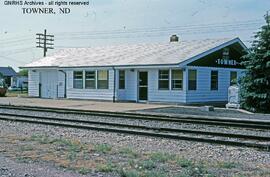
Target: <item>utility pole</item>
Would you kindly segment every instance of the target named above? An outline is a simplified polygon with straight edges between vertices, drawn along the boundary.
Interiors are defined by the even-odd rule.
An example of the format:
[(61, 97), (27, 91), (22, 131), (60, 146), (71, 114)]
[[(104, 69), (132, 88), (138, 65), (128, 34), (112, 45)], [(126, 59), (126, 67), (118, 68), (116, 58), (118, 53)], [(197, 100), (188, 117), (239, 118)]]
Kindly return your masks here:
[(45, 58), (46, 56), (47, 50), (50, 49), (54, 49), (53, 47), (54, 35), (49, 35), (48, 36), (47, 31), (45, 28), (44, 33), (45, 34), (39, 33), (36, 34), (37, 38), (35, 39), (39, 40), (35, 43), (39, 45), (35, 46), (38, 48), (43, 48), (43, 53)]

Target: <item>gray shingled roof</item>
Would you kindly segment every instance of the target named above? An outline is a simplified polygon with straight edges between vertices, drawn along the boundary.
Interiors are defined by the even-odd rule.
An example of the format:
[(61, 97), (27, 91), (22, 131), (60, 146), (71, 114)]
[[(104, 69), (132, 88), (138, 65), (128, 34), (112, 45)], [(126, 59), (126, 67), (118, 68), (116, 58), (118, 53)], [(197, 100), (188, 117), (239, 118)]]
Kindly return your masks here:
[(238, 38), (232, 39), (210, 39), (200, 40), (184, 41), (168, 43), (148, 44), (143, 44), (121, 45), (100, 47), (80, 48), (72, 48), (62, 49), (58, 51), (52, 55), (41, 59), (26, 65), (25, 68), (38, 67), (87, 67), (91, 66), (95, 67), (102, 66), (132, 66), (159, 65), (178, 64), (191, 58), (199, 55), (216, 47), (223, 45), (228, 42), (236, 40), (237, 43)]
[(4, 76), (16, 76), (17, 74), (14, 70), (13, 68), (9, 67), (0, 67), (0, 73)]

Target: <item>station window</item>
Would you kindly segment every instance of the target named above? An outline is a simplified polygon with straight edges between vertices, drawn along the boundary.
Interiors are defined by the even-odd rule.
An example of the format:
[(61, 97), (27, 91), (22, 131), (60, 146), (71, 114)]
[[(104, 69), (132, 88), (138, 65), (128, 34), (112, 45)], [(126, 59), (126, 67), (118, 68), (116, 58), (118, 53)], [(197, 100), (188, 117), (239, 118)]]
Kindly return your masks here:
[(96, 87), (96, 72), (94, 71), (86, 71), (85, 74), (85, 88), (88, 89), (95, 89)]
[(218, 90), (218, 71), (211, 71), (211, 90)]
[(159, 70), (159, 75), (158, 88), (161, 90), (169, 90), (169, 70)]
[(98, 73), (98, 79), (97, 81), (98, 89), (108, 89), (108, 71), (106, 70), (99, 70)]
[(171, 80), (172, 88), (174, 90), (182, 90), (183, 88), (183, 70), (172, 70), (172, 79), (171, 77), (172, 82)]
[(83, 87), (83, 71), (74, 71), (73, 74), (73, 88), (82, 89)]
[(230, 86), (238, 84), (237, 83), (237, 72), (235, 71), (231, 71), (230, 74)]
[(197, 88), (197, 71), (195, 70), (188, 70), (188, 90), (196, 90)]
[(119, 70), (119, 89), (125, 89), (125, 70)]

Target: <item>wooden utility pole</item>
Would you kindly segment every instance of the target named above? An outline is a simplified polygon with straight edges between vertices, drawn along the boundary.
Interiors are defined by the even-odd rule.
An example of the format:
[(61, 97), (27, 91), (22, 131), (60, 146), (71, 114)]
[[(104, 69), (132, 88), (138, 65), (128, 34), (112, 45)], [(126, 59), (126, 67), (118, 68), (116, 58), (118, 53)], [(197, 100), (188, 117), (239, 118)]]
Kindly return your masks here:
[(35, 43), (39, 45), (35, 46), (38, 48), (42, 48), (43, 50), (43, 54), (45, 58), (46, 56), (46, 52), (47, 54), (48, 49), (54, 49), (53, 47), (54, 35), (47, 35), (47, 31), (45, 28), (44, 33), (45, 34), (39, 33), (35, 34), (37, 35), (37, 38), (35, 39), (39, 40)]

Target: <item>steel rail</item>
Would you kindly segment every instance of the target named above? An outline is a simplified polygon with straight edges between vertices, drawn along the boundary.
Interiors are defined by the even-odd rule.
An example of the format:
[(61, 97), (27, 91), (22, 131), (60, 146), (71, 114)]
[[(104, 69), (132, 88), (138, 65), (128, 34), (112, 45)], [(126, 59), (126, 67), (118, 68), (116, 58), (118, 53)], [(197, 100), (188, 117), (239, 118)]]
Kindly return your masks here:
[(112, 117), (116, 118), (137, 119), (143, 120), (160, 121), (172, 122), (181, 123), (205, 124), (212, 125), (239, 127), (248, 128), (265, 129), (270, 130), (270, 122), (266, 121), (243, 120), (212, 118), (195, 118), (191, 116), (186, 115), (177, 117), (175, 116), (153, 115), (143, 114), (115, 112), (99, 111), (78, 110), (61, 108), (50, 108), (22, 106), (13, 106), (1, 105), (0, 107), (1, 109), (5, 109), (22, 110), (46, 112), (50, 112), (62, 114), (74, 114), (94, 116)]
[(77, 119), (67, 118), (52, 117), (38, 116), (26, 115), (7, 113), (1, 113), (1, 116), (15, 117), (24, 118), (35, 119), (42, 120), (46, 120), (59, 121), (77, 123), (90, 124), (99, 125), (112, 126), (137, 129), (142, 129), (156, 131), (170, 132), (177, 133), (186, 133), (195, 134), (206, 135), (224, 137), (231, 138), (235, 138), (248, 139), (266, 141), (270, 141), (270, 137), (253, 135), (249, 135), (230, 133), (215, 132), (209, 131), (204, 131), (188, 129), (169, 128), (163, 127), (155, 127), (140, 125), (125, 124), (121, 123), (107, 122), (96, 121), (88, 120)]
[(158, 133), (151, 131), (142, 131), (123, 129), (115, 128), (101, 127), (86, 125), (82, 125), (66, 123), (60, 123), (49, 121), (40, 121), (34, 120), (27, 118), (27, 119), (4, 117), (0, 116), (0, 120), (11, 121), (21, 122), (25, 123), (38, 124), (48, 125), (62, 127), (73, 128), (91, 130), (110, 132), (127, 134), (138, 135), (154, 137), (165, 138), (179, 140), (183, 140), (199, 142), (212, 143), (216, 144), (227, 145), (243, 147), (257, 148), (258, 149), (268, 151), (270, 150), (270, 145), (268, 144), (263, 144), (247, 142), (224, 140), (206, 138), (187, 136), (179, 135), (164, 133)]

